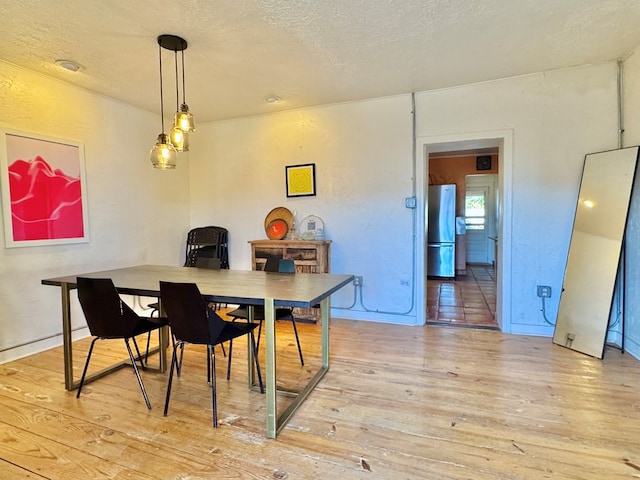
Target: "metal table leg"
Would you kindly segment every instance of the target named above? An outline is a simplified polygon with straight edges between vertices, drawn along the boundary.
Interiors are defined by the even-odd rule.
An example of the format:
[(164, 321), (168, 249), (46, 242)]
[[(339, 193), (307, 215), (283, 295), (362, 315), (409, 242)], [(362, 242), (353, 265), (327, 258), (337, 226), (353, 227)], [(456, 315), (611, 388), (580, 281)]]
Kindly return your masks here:
[(266, 433), (268, 438), (275, 438), (278, 430), (277, 423), (276, 386), (276, 370), (275, 347), (275, 314), (274, 299), (265, 298), (264, 309), (266, 361), (266, 411), (267, 415), (266, 422), (267, 431)]
[[(247, 353), (248, 385), (250, 389), (257, 390), (255, 379), (255, 364), (254, 355), (257, 355), (257, 350), (255, 353), (252, 347), (250, 339), (247, 342), (247, 347), (248, 355)], [(255, 319), (254, 314), (254, 306), (250, 304), (247, 308), (248, 315), (247, 319), (248, 323), (254, 323)], [(257, 337), (254, 341), (258, 342)]]
[(276, 385), (275, 335), (275, 310), (272, 299), (265, 299), (266, 345), (266, 354), (267, 364), (266, 368), (267, 420), (267, 438), (275, 438), (304, 401), (328, 371), (329, 367), (329, 298), (321, 300), (322, 327), (322, 365), (316, 374), (312, 377), (304, 388), (296, 394), (294, 400), (278, 417), (276, 401), (277, 392), (290, 396), (292, 392), (278, 392)]
[(63, 350), (64, 364), (65, 388), (70, 391), (78, 387), (74, 384), (73, 373), (72, 337), (71, 325), (70, 292), (70, 287), (68, 283), (62, 283), (61, 286), (62, 323), (63, 329)]

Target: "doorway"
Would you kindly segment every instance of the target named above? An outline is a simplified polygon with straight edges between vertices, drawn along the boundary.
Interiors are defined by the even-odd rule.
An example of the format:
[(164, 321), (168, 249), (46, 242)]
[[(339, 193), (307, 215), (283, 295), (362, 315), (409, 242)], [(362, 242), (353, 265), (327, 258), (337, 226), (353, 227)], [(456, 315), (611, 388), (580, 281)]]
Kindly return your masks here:
[[(427, 277), (427, 323), (482, 328), (497, 328), (496, 317), (496, 291), (495, 272), (493, 268), (494, 253), (493, 242), (490, 238), (495, 238), (495, 183), (499, 166), (497, 148), (486, 148), (480, 150), (439, 152), (429, 156), (429, 202), (432, 198), (431, 190), (438, 185), (454, 184), (458, 193), (455, 199), (456, 232), (455, 245), (457, 261), (454, 278)], [(428, 203), (429, 230), (435, 226), (431, 223), (432, 209), (439, 205)], [(433, 271), (428, 264), (428, 272)], [(428, 255), (427, 262), (432, 260)], [(482, 164), (477, 159), (483, 159)]]
[[(425, 237), (419, 238), (416, 246), (418, 265), (425, 265), (418, 273), (418, 300), (424, 307), (423, 313), (424, 317), (423, 323), (427, 323), (429, 306), (427, 299), (430, 286), (426, 276), (426, 246), (424, 242), (427, 232), (426, 217), (428, 208), (426, 196), (428, 185), (441, 182), (445, 179), (434, 178), (433, 164), (446, 152), (464, 152), (469, 155), (476, 156), (478, 152), (484, 153), (493, 148), (493, 155), (497, 150), (498, 171), (488, 172), (496, 174), (494, 194), (496, 202), (495, 217), (495, 233), (496, 241), (493, 250), (494, 266), (484, 265), (489, 270), (479, 274), (474, 266), (474, 272), (468, 271), (467, 280), (475, 273), (478, 283), (485, 281), (488, 275), (495, 288), (495, 308), (494, 317), (500, 330), (506, 333), (511, 332), (511, 317), (510, 312), (511, 286), (511, 189), (513, 134), (511, 130), (485, 132), (474, 134), (455, 134), (432, 137), (417, 137), (416, 149), (423, 154), (421, 162), (419, 155), (416, 165), (416, 174), (418, 193), (418, 198), (424, 199), (418, 204), (418, 229), (424, 232)], [(462, 189), (459, 205), (464, 205), (466, 189)], [(453, 285), (463, 286), (460, 275)], [(476, 171), (467, 173), (482, 174), (486, 172)], [(464, 217), (464, 212), (461, 207), (459, 215)]]

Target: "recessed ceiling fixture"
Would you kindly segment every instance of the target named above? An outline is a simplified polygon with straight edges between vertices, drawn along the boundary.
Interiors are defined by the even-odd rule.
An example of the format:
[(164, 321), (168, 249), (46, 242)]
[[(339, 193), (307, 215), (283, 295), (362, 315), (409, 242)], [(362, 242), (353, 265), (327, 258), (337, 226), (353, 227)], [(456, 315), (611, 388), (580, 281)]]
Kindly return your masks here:
[(265, 98), (265, 102), (271, 104), (279, 103), (282, 100), (281, 97), (280, 97), (276, 95), (270, 95), (266, 97)]
[(59, 59), (55, 61), (57, 65), (65, 69), (74, 72), (80, 71), (81, 67), (80, 65), (70, 60), (60, 59)]
[[(185, 39), (174, 35), (164, 34), (157, 37), (159, 54), (161, 118), (162, 131), (150, 153), (151, 162), (155, 168), (164, 169), (176, 169), (177, 151), (188, 151), (188, 133), (195, 130), (193, 118), (186, 103), (185, 96), (184, 53), (188, 45)], [(171, 132), (171, 136), (165, 134), (164, 125), (163, 86), (162, 59), (162, 52), (163, 48), (174, 52), (174, 59), (176, 79), (176, 107), (175, 122)], [(182, 56), (182, 80), (183, 102), (179, 110), (177, 109), (178, 103), (178, 65), (177, 55), (180, 51)]]

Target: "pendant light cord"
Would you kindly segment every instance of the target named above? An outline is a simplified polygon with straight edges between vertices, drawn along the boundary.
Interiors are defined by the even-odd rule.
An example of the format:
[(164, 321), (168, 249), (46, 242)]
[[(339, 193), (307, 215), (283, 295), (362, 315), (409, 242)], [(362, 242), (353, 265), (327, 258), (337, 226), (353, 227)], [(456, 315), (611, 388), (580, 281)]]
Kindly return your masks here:
[[(180, 111), (179, 110), (179, 85), (178, 81), (179, 79), (178, 74), (177, 55), (177, 51), (174, 51), (175, 76), (176, 88), (176, 112)], [(184, 76), (183, 78), (183, 85), (184, 83)]]
[[(185, 78), (184, 57), (184, 50), (181, 51), (182, 69), (182, 80), (183, 100), (182, 104), (186, 104), (185, 83)], [(176, 63), (176, 76), (177, 74), (177, 61)]]
[(162, 51), (161, 53), (162, 48), (160, 44), (158, 46), (159, 52), (159, 56), (160, 78), (160, 87), (161, 109), (161, 118), (162, 134), (164, 134), (164, 124), (163, 101), (163, 86), (162, 63)]

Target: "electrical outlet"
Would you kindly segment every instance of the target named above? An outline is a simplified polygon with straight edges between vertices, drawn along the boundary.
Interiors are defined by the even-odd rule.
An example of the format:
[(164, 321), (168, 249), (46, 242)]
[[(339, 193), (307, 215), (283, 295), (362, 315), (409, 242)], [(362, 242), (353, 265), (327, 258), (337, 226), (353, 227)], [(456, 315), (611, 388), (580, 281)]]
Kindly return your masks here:
[(551, 296), (551, 291), (552, 291), (550, 286), (546, 286), (538, 285), (537, 288), (537, 296), (543, 298), (550, 298)]
[(362, 286), (363, 284), (363, 277), (361, 276), (355, 276), (353, 282), (354, 286)]

